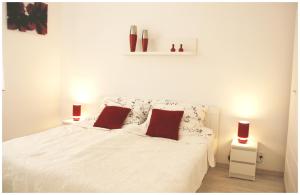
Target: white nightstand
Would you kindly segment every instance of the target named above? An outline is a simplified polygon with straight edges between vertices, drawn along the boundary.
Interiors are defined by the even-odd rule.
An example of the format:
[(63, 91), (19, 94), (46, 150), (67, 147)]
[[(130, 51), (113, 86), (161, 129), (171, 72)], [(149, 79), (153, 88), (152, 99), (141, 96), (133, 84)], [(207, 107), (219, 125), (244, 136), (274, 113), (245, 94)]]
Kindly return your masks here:
[(83, 120), (81, 119), (78, 121), (74, 121), (73, 118), (71, 118), (63, 120), (62, 124), (63, 123), (65, 125), (75, 124), (80, 122)]
[(232, 142), (231, 147), (230, 158), (229, 177), (235, 177), (244, 179), (255, 180), (256, 163), (257, 153), (257, 142), (254, 140), (248, 139), (248, 143), (244, 144), (239, 143), (237, 138), (234, 138)]

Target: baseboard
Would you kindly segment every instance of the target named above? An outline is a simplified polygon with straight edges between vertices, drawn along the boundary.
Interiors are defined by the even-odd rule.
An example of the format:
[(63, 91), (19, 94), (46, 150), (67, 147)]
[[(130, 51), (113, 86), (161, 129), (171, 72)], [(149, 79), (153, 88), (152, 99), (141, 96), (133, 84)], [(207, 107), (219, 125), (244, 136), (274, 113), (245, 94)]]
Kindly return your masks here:
[(217, 161), (216, 166), (216, 167), (229, 168), (229, 164), (223, 163), (218, 163)]
[[(265, 175), (274, 176), (283, 177), (284, 175), (284, 173), (283, 172), (275, 171), (268, 170), (257, 168), (256, 170), (256, 174), (261, 175)], [(223, 163), (216, 163), (217, 168), (218, 167), (227, 168), (229, 169), (229, 164)]]
[(275, 176), (282, 177), (284, 176), (284, 172), (276, 171), (268, 170), (257, 168), (256, 170), (257, 174), (266, 175)]

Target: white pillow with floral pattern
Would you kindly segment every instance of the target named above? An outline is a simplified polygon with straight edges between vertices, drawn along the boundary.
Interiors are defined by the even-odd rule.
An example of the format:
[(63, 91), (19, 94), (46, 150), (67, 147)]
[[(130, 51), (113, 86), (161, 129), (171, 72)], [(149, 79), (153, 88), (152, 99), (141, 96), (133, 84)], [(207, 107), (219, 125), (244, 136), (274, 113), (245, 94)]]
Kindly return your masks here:
[(201, 105), (181, 104), (184, 108), (184, 113), (179, 129), (181, 135), (185, 134), (189, 134), (193, 133), (193, 134), (201, 129), (201, 127), (204, 127), (204, 123), (205, 117), (207, 110), (207, 106), (203, 105)]
[[(203, 133), (203, 129), (204, 125), (205, 116), (207, 111), (207, 106), (203, 105), (198, 105), (179, 103), (177, 101), (165, 99), (163, 100), (153, 100), (152, 103), (152, 108), (168, 110), (183, 110), (184, 112), (180, 125), (179, 130), (179, 136), (190, 135), (200, 135)], [(150, 110), (148, 118), (146, 122), (146, 127), (147, 127), (151, 117), (151, 112)]]
[(116, 104), (120, 105), (122, 107), (126, 107), (131, 109), (131, 110), (126, 119), (124, 122), (124, 124), (142, 124), (147, 118), (151, 105), (151, 100), (145, 99), (136, 98), (116, 97), (108, 97), (104, 99), (104, 104), (108, 105), (113, 104), (115, 105)]

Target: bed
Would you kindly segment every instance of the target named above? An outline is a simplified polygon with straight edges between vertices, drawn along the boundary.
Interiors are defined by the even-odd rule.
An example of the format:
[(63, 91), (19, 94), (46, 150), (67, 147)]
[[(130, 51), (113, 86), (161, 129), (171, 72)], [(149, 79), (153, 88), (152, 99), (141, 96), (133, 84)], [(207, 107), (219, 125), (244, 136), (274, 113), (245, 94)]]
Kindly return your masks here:
[(143, 125), (126, 124), (122, 129), (110, 130), (92, 127), (91, 122), (87, 120), (77, 124), (60, 126), (43, 132), (3, 142), (3, 192), (10, 192), (196, 192), (200, 186), (209, 166), (214, 167), (218, 133), (219, 119), (218, 108), (210, 107), (207, 114), (205, 125), (213, 130), (213, 134), (196, 139), (173, 140), (146, 136), (142, 133), (144, 129)]

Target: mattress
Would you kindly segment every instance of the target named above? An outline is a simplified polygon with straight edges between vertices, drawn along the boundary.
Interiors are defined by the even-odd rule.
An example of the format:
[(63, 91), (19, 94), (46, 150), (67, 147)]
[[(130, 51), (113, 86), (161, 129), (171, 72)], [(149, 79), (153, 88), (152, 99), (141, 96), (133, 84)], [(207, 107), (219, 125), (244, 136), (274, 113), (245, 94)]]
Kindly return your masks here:
[(206, 173), (209, 165), (214, 166), (213, 152), (211, 150), (212, 140), (207, 137), (197, 138), (197, 141), (185, 139), (181, 141), (143, 136), (138, 132), (142, 132), (142, 127), (137, 125), (128, 125), (121, 129), (114, 130), (110, 130), (99, 128), (95, 128), (83, 125), (66, 125), (55, 128), (39, 133), (7, 141), (3, 143), (3, 188), (4, 192), (194, 192), (200, 187), (202, 180)]

